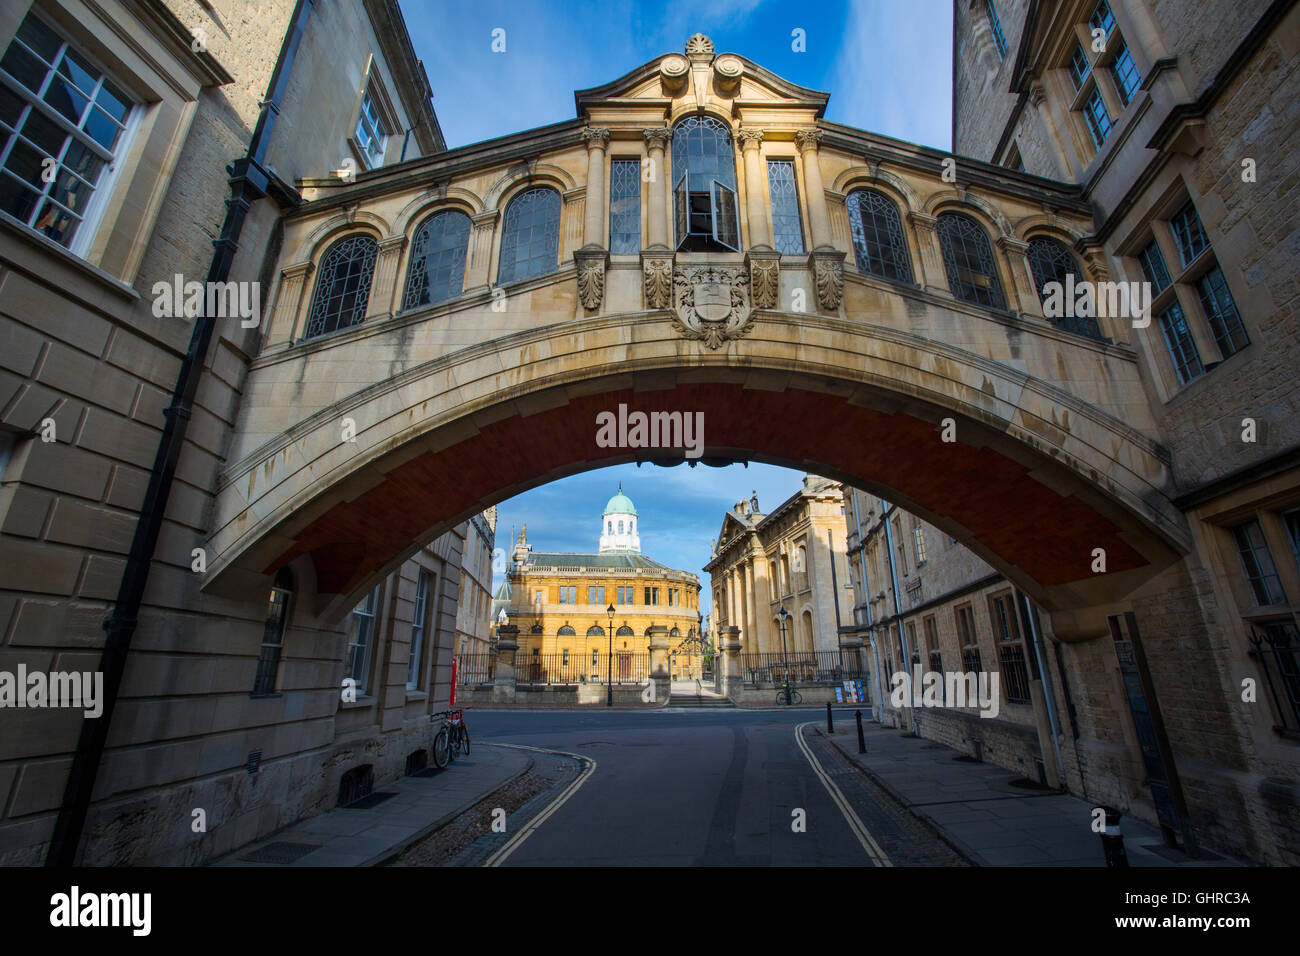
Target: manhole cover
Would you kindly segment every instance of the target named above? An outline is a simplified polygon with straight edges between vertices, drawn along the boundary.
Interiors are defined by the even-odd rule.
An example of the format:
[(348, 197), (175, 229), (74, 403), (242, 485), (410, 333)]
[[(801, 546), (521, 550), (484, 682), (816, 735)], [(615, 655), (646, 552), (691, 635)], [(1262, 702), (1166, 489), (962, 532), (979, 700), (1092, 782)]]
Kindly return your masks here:
[(317, 844), (286, 842), (281, 841), (269, 843), (243, 855), (239, 859), (250, 862), (276, 864), (291, 864), (311, 852), (319, 848)]
[(397, 792), (374, 792), (362, 798), (347, 805), (344, 809), (370, 809), (380, 804), (393, 797), (397, 796)]

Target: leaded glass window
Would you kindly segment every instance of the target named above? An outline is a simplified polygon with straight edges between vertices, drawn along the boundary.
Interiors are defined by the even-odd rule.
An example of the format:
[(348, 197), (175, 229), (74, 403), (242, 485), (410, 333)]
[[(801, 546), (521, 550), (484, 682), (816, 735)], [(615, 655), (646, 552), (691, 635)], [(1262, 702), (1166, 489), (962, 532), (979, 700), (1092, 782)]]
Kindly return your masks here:
[(991, 246), (984, 230), (972, 218), (956, 213), (943, 213), (938, 218), (936, 225), (952, 295), (961, 300), (986, 307), (1006, 311), (1006, 304)]
[(769, 160), (767, 164), (774, 246), (781, 254), (796, 255), (805, 252), (797, 195), (794, 165), (793, 160)]
[[(1027, 256), (1040, 302), (1045, 302), (1047, 295), (1045, 288), (1049, 282), (1059, 283), (1061, 289), (1061, 302), (1065, 303), (1067, 285), (1071, 288), (1080, 284), (1085, 278), (1074, 256), (1062, 242), (1046, 237), (1035, 237), (1028, 241)], [(1101, 340), (1102, 336), (1095, 317), (1064, 314), (1069, 310), (1063, 309), (1060, 316), (1046, 316), (1057, 327), (1073, 333)], [(1067, 283), (1067, 276), (1074, 277)]]
[(739, 231), (736, 201), (736, 175), (734, 151), (730, 129), (716, 118), (695, 116), (686, 118), (674, 128), (672, 143), (672, 172), (674, 188), (674, 209), (678, 247), (686, 250), (703, 251), (726, 249), (739, 250)]
[(986, 9), (999, 60), (1005, 59), (1008, 47), (1007, 42), (993, 0), (986, 0)]
[(610, 180), (610, 252), (617, 254), (634, 254), (639, 252), (641, 247), (641, 165), (638, 159), (616, 159), (611, 161)]
[(1111, 127), (1111, 122), (1099, 90), (1095, 88), (1084, 105), (1083, 110), (1089, 131), (1096, 148), (1100, 148), (1108, 137)]
[(512, 199), (505, 213), (497, 282), (505, 283), (545, 274), (557, 269), (558, 260), (561, 201), (558, 192), (547, 187), (536, 187), (523, 192)]
[[(71, 247), (90, 206), (94, 191), (123, 148), (131, 101), (109, 78), (41, 19), (29, 11), (0, 61), (6, 82), (0, 84), (0, 209), (61, 245)], [(53, 177), (46, 181), (46, 159), (54, 159)], [(78, 247), (88, 243), (89, 235), (77, 239)]]
[(1141, 82), (1141, 78), (1126, 42), (1121, 42), (1119, 49), (1112, 64), (1111, 69), (1115, 78), (1117, 91), (1123, 104), (1127, 106), (1135, 95)]
[(312, 338), (361, 323), (366, 313), (377, 254), (377, 243), (373, 238), (363, 235), (353, 235), (337, 241), (326, 253), (322, 259), (312, 307), (308, 319), (305, 338)]
[(1158, 319), (1180, 384), (1185, 384), (1198, 377), (1204, 372), (1204, 367), (1192, 334), (1180, 305), (1175, 302), (1162, 312)]
[(1186, 267), (1200, 255), (1210, 244), (1198, 214), (1193, 204), (1189, 199), (1170, 220), (1169, 225), (1174, 237), (1179, 253), (1182, 266)]
[(447, 300), (462, 294), (465, 264), (471, 226), (469, 217), (460, 212), (448, 210), (434, 214), (425, 220), (418, 229), (413, 242), (407, 283), (402, 305), (403, 311)]
[(1219, 348), (1224, 358), (1231, 356), (1249, 344), (1249, 339), (1220, 266), (1216, 265), (1196, 283), (1201, 302)]
[(914, 281), (910, 259), (898, 209), (890, 199), (875, 190), (859, 189), (851, 193), (846, 201), (856, 261), (859, 272), (910, 284)]

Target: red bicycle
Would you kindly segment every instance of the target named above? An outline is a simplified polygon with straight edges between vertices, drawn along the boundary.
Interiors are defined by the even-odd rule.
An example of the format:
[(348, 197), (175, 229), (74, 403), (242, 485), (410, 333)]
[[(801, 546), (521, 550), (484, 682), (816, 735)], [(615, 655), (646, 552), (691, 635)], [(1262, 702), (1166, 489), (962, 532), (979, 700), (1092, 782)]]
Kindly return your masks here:
[(463, 708), (433, 713), (430, 719), (444, 718), (443, 723), (435, 737), (432, 749), (432, 755), (435, 766), (439, 769), (445, 768), (459, 752), (467, 756), (470, 752), (470, 740), (463, 716)]

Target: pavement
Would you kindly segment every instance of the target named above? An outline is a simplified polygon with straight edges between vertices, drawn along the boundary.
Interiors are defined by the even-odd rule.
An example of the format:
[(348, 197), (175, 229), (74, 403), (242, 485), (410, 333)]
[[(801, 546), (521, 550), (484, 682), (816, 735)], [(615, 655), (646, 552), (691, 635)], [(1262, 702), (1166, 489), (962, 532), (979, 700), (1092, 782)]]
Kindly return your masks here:
[(533, 756), (527, 751), (475, 742), (469, 756), (459, 756), (443, 770), (432, 770), (428, 776), (407, 776), (377, 789), (376, 794), (394, 794), (365, 809), (335, 808), (239, 849), (215, 862), (214, 866), (265, 866), (330, 867), (377, 866), (394, 858), (411, 845), (446, 824), (533, 766)]
[[(1099, 836), (1091, 829), (1093, 803), (1069, 794), (1011, 786), (1020, 776), (995, 765), (955, 759), (964, 755), (942, 744), (863, 721), (867, 754), (859, 754), (856, 730), (851, 716), (846, 721), (836, 712), (836, 734), (826, 736), (824, 719), (818, 733), (831, 742), (842, 754), (870, 775), (888, 794), (939, 831), (944, 839), (975, 865), (1096, 867), (1105, 865)], [(1160, 830), (1127, 815), (1120, 820), (1126, 855), (1131, 867), (1212, 866), (1236, 865), (1220, 857), (1192, 860), (1175, 851), (1165, 851)]]

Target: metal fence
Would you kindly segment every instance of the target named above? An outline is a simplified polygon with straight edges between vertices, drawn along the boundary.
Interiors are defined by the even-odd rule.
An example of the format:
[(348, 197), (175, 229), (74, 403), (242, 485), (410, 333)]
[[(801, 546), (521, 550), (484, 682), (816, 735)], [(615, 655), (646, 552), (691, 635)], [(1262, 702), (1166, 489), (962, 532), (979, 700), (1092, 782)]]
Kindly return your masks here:
[(459, 654), (457, 662), (457, 686), (471, 686), (491, 682), (495, 676), (495, 655), (491, 652), (472, 652)]
[(578, 684), (582, 683), (605, 684), (608, 678), (614, 684), (643, 684), (649, 675), (649, 654), (624, 653), (614, 652), (612, 663), (607, 657), (607, 652), (603, 649), (596, 655), (574, 651), (567, 653), (533, 654), (520, 651), (516, 658), (515, 672), (517, 684)]
[(1029, 679), (1023, 647), (1018, 642), (1001, 645), (999, 649), (999, 661), (1001, 673), (1001, 692), (1006, 702), (1027, 704), (1031, 702)]
[(788, 682), (793, 685), (836, 684), (849, 679), (865, 678), (868, 672), (865, 656), (839, 651), (792, 651), (787, 654), (776, 653), (741, 653), (740, 664), (746, 680), (756, 687), (766, 684), (779, 685)]
[(1251, 646), (1250, 655), (1257, 660), (1265, 677), (1265, 685), (1279, 721), (1275, 728), (1293, 733), (1300, 731), (1300, 635), (1292, 621), (1280, 622), (1269, 622), (1251, 626), (1249, 638)]

